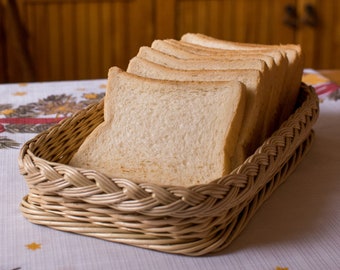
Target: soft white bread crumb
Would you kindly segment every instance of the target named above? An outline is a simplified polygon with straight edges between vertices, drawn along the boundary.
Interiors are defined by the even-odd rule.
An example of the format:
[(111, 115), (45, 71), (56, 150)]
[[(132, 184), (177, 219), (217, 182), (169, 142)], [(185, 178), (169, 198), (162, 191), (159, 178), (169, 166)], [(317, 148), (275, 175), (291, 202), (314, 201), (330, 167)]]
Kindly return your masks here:
[(261, 60), (257, 60), (252, 69), (244, 63), (244, 67), (249, 69), (208, 70), (182, 70), (169, 68), (135, 56), (130, 62), (127, 71), (140, 76), (156, 79), (186, 81), (238, 81), (244, 84), (247, 90), (245, 115), (242, 124), (240, 134), (235, 149), (232, 162), (233, 168), (243, 163), (246, 157), (255, 151), (257, 147), (261, 144), (264, 139), (262, 135), (265, 128), (266, 128), (264, 120), (266, 113), (266, 109), (269, 103), (270, 89), (268, 69), (265, 63)]
[[(278, 105), (280, 101), (279, 95), (284, 86), (285, 78), (285, 73), (288, 61), (279, 52), (263, 54), (256, 52), (245, 54), (240, 51), (230, 50), (227, 54), (225, 49), (222, 54), (213, 52), (206, 53), (208, 48), (203, 48), (205, 53), (200, 53), (194, 49), (183, 48), (183, 43), (177, 41), (174, 43), (167, 40), (157, 40), (152, 44), (164, 51), (145, 46), (141, 47), (136, 57), (131, 59), (129, 67), (131, 69), (132, 62), (138, 61), (135, 58), (141, 58), (160, 65), (175, 69), (186, 70), (224, 70), (247, 69), (254, 69), (263, 72), (263, 62), (267, 65), (265, 77), (268, 82), (268, 91), (270, 92), (266, 101), (266, 111), (260, 123), (261, 125), (262, 135), (259, 141), (260, 143), (271, 134), (280, 124), (279, 120), (281, 111), (282, 111)], [(183, 58), (181, 54), (182, 51), (189, 53)]]
[(207, 183), (224, 175), (230, 166), (230, 159), (229, 146), (238, 136), (239, 131), (235, 126), (236, 121), (242, 121), (245, 105), (245, 88), (243, 84), (236, 81), (230, 82), (194, 82), (168, 81), (144, 78), (123, 71), (116, 67), (112, 67), (109, 72), (107, 93), (105, 97), (105, 121), (91, 133), (72, 158), (70, 165), (85, 168), (97, 170), (113, 177), (125, 178), (139, 182), (146, 182), (164, 185), (173, 185), (188, 186)]

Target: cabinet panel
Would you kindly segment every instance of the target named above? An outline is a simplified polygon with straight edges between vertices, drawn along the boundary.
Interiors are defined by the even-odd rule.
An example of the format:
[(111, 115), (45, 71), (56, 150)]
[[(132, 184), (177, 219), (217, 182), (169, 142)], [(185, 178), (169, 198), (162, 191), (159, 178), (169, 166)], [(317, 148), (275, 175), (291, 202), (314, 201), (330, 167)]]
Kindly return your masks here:
[(4, 19), (4, 2), (0, 1), (0, 83), (3, 82), (7, 81), (7, 72), (6, 70), (7, 62), (5, 50), (6, 49), (5, 44), (5, 38)]
[[(298, 31), (297, 42), (301, 43), (304, 51), (306, 52), (306, 66), (321, 69), (334, 69), (340, 67), (340, 15), (340, 1), (336, 0), (302, 0), (299, 5), (299, 14), (301, 14), (301, 24)], [(315, 20), (315, 25), (308, 23), (308, 17), (311, 21)], [(314, 15), (316, 19), (312, 19)], [(310, 11), (307, 10), (309, 6)]]
[(2, 33), (1, 34), (1, 45), (3, 57), (1, 60), (1, 64), (3, 68), (1, 77), (4, 82), (21, 81), (28, 81), (33, 79), (33, 69), (31, 59), (27, 47), (26, 38), (27, 40), (27, 33), (23, 27), (21, 27), (20, 20), (15, 1), (11, 1), (3, 0), (1, 3), (1, 9), (2, 15), (0, 20)]
[(35, 80), (39, 81), (46, 80), (59, 80), (105, 78), (109, 67), (115, 65), (125, 68), (129, 59), (135, 54), (140, 46), (149, 44), (153, 38), (152, 21), (152, 1), (134, 0), (125, 1), (121, 0), (112, 1), (98, 0), (24, 0), (18, 1), (21, 21), (29, 34), (28, 43), (30, 53), (34, 63)]
[[(168, 21), (169, 23), (173, 22), (173, 26), (168, 34), (173, 37), (178, 38), (183, 34), (187, 32), (199, 32), (219, 38), (243, 42), (264, 43), (268, 44), (293, 42), (295, 38), (295, 30), (285, 25), (283, 22), (285, 15), (285, 6), (289, 4), (295, 5), (295, 0), (283, 0), (279, 1), (265, 0), (260, 1), (248, 0), (171, 0), (172, 4), (174, 11)], [(157, 9), (160, 17), (166, 17), (169, 10)]]
[[(219, 38), (233, 41), (268, 44), (291, 43), (300, 43), (305, 55), (305, 66), (320, 69), (340, 68), (340, 63), (334, 59), (340, 59), (340, 1), (336, 0), (279, 0), (275, 1), (269, 0), (169, 0), (169, 7), (173, 8), (173, 12), (168, 12), (169, 8), (167, 10), (157, 9), (158, 16), (162, 17), (164, 21), (172, 22), (172, 27), (167, 27), (168, 37), (180, 38), (185, 32), (199, 32)], [(316, 16), (317, 25), (313, 25), (313, 16)], [(157, 32), (158, 36), (165, 36), (164, 34)], [(168, 16), (168, 20), (164, 19)]]
[[(300, 43), (306, 56), (306, 67), (327, 69), (340, 67), (340, 44), (340, 1), (335, 0), (166, 0), (14, 0), (1, 0), (2, 5), (0, 11), (5, 15), (0, 17), (0, 43), (1, 70), (0, 81), (31, 81), (103, 78), (107, 76), (108, 68), (114, 65), (126, 68), (129, 59), (137, 53), (140, 46), (149, 45), (154, 39), (173, 38), (179, 39), (185, 32), (199, 32), (219, 38), (234, 41), (269, 44), (288, 43)], [(317, 24), (313, 26), (305, 22), (307, 17), (306, 8), (309, 4), (317, 15)], [(18, 15), (9, 6), (13, 7), (15, 2)]]

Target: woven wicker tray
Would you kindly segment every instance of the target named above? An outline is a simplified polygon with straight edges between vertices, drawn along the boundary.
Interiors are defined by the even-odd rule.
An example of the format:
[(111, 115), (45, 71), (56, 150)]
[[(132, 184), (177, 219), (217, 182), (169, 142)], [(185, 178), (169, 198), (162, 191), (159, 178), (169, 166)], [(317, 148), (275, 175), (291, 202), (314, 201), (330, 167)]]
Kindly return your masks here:
[(30, 191), (21, 201), (21, 212), (31, 222), (61, 230), (164, 252), (196, 256), (224, 250), (242, 230), (261, 205), (295, 168), (310, 147), (314, 134), (312, 128), (319, 114), (318, 98), (313, 88), (302, 83), (296, 112), (240, 166), (231, 173), (222, 178), (205, 185), (194, 186), (189, 188), (173, 186), (161, 186), (145, 183), (141, 185), (125, 179), (111, 179), (95, 171), (79, 169), (66, 165), (84, 139), (103, 119), (103, 102), (91, 106), (30, 140), (22, 147), (19, 158), (20, 173), (24, 176)]

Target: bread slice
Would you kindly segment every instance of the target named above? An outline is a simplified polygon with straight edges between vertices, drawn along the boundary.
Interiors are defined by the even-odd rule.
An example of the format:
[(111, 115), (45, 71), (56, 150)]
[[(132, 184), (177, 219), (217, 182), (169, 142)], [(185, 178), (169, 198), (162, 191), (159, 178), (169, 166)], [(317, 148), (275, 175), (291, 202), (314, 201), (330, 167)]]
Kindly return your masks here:
[(234, 54), (229, 57), (201, 57), (196, 54), (192, 54), (191, 57), (180, 58), (146, 46), (142, 46), (144, 47), (140, 47), (139, 51), (136, 57), (144, 59), (157, 64), (176, 69), (185, 70), (216, 70), (239, 69), (249, 69), (253, 68), (258, 69), (263, 69), (263, 61), (268, 66), (272, 66), (275, 64), (272, 57), (267, 56), (263, 55), (263, 57), (248, 57), (246, 58), (239, 54)]
[(171, 185), (188, 186), (207, 183), (224, 175), (229, 167), (230, 149), (233, 149), (239, 134), (237, 127), (242, 120), (245, 106), (245, 88), (243, 84), (236, 81), (205, 82), (171, 81), (145, 78), (128, 73), (116, 67), (109, 69), (108, 82), (108, 87), (104, 102), (106, 113), (105, 120), (89, 135), (70, 161), (70, 165), (88, 169), (94, 169), (113, 177), (125, 178), (138, 182), (146, 182), (161, 185)]
[[(287, 61), (287, 57), (285, 53), (279, 50), (271, 48), (265, 48), (253, 50), (249, 50), (243, 49), (244, 50), (228, 49), (223, 49), (208, 47), (187, 42), (170, 39), (164, 40), (154, 40), (152, 43), (151, 48), (176, 57), (185, 59), (196, 58), (211, 58), (209, 57), (215, 58), (219, 57), (220, 58), (224, 57), (227, 58), (236, 56), (240, 59), (242, 57), (255, 58), (260, 57), (264, 55), (272, 57), (275, 63), (279, 64), (282, 59)], [(288, 60), (286, 63), (288, 64)]]
[(208, 69), (212, 70), (219, 69), (248, 69), (253, 68), (257, 69), (256, 64), (259, 60), (264, 60), (270, 71), (269, 80), (271, 84), (270, 89), (270, 96), (267, 108), (267, 112), (265, 114), (265, 119), (261, 122), (265, 123), (263, 133), (263, 138), (267, 138), (274, 131), (279, 127), (280, 123), (281, 108), (280, 103), (280, 93), (283, 91), (285, 79), (285, 74), (288, 63), (287, 59), (277, 52), (269, 55), (261, 54), (254, 52), (245, 55), (241, 52), (232, 50), (227, 54), (198, 54), (194, 52), (185, 51), (185, 56), (182, 55), (183, 48), (182, 48), (168, 42), (159, 40), (154, 42), (154, 46), (159, 47), (163, 51), (153, 48), (144, 46), (140, 48), (137, 56), (155, 63), (163, 65), (171, 68), (191, 70), (196, 69)]
[(221, 49), (209, 48), (202, 46), (185, 42), (181, 42), (177, 40), (168, 39), (166, 40), (156, 40), (153, 42), (151, 47), (155, 50), (180, 58), (186, 59), (199, 58), (206, 58), (211, 60), (222, 59), (260, 59), (265, 61), (271, 73), (269, 81), (271, 82), (271, 94), (270, 101), (268, 104), (266, 116), (263, 119), (263, 123), (266, 123), (266, 128), (263, 132), (264, 137), (269, 136), (281, 123), (282, 113), (285, 102), (282, 102), (282, 96), (285, 91), (284, 91), (287, 87), (286, 82), (287, 78), (288, 60), (285, 54), (277, 50), (270, 49), (256, 50), (246, 50), (238, 51), (234, 49), (229, 50), (225, 49)]
[(127, 71), (140, 76), (149, 78), (167, 80), (190, 81), (231, 81), (235, 80), (241, 82), (246, 86), (247, 91), (247, 95), (245, 114), (235, 152), (232, 159), (232, 167), (234, 168), (242, 163), (263, 141), (263, 133), (264, 123), (263, 119), (265, 114), (269, 96), (268, 89), (269, 91), (268, 69), (265, 63), (261, 60), (257, 60), (256, 69), (241, 69), (219, 70), (181, 70), (169, 68), (135, 56), (130, 62)]
[(281, 121), (285, 120), (291, 113), (294, 108), (297, 98), (302, 78), (304, 62), (301, 47), (302, 46), (295, 44), (267, 45), (262, 44), (240, 43), (217, 39), (212, 37), (201, 34), (190, 33), (186, 33), (181, 37), (181, 41), (184, 41), (190, 43), (212, 48), (232, 50), (237, 50), (256, 51), (265, 49), (281, 51), (286, 54), (289, 63), (288, 66), (288, 84), (286, 90), (281, 93), (280, 99), (284, 101), (284, 105), (282, 109), (282, 116)]

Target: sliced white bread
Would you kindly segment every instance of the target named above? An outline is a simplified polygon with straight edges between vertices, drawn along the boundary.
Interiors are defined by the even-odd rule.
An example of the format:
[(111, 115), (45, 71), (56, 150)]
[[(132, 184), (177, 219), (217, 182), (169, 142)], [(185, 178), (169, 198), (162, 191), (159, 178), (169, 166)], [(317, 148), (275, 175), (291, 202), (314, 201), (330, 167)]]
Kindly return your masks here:
[(282, 116), (281, 121), (286, 119), (291, 113), (294, 108), (298, 94), (302, 78), (303, 70), (303, 57), (302, 53), (301, 46), (296, 44), (291, 44), (269, 45), (260, 44), (242, 43), (229, 41), (218, 39), (202, 34), (190, 33), (182, 35), (181, 40), (186, 42), (212, 48), (220, 49), (235, 50), (239, 51), (244, 50), (248, 51), (257, 50), (269, 49), (281, 51), (285, 53), (289, 62), (288, 67), (288, 73), (287, 78), (289, 79), (286, 91), (283, 92), (280, 98), (284, 101), (284, 105), (285, 105), (282, 109)]
[(107, 92), (104, 107), (113, 113), (107, 113), (104, 122), (100, 125), (89, 135), (71, 160), (70, 165), (90, 169), (94, 169), (113, 177), (125, 178), (139, 182), (146, 182), (161, 185), (171, 185), (188, 186), (207, 183), (226, 174), (230, 164), (230, 155), (228, 151), (233, 148), (239, 135), (238, 127), (243, 118), (245, 103), (245, 88), (243, 84), (237, 81), (227, 82), (177, 81), (151, 79), (127, 73), (116, 67), (109, 69)]
[(261, 55), (264, 57), (248, 57), (246, 58), (239, 54), (232, 54), (228, 57), (202, 57), (195, 54), (190, 54), (190, 57), (180, 58), (146, 46), (142, 46), (144, 47), (140, 47), (137, 57), (142, 58), (151, 62), (175, 69), (188, 70), (199, 70), (203, 69), (210, 70), (215, 70), (238, 69), (253, 68), (262, 70), (263, 66), (262, 62), (259, 67), (258, 64), (259, 62), (264, 61), (267, 66), (272, 66), (275, 64), (272, 57)]
[(282, 113), (285, 102), (282, 102), (282, 95), (285, 94), (285, 90), (287, 87), (287, 78), (288, 60), (285, 54), (277, 50), (272, 49), (254, 50), (245, 50), (239, 51), (232, 49), (231, 50), (210, 48), (176, 40), (169, 39), (165, 40), (156, 40), (153, 42), (151, 47), (155, 50), (180, 58), (188, 59), (197, 58), (207, 58), (211, 60), (222, 59), (260, 59), (266, 61), (267, 64), (272, 73), (269, 80), (272, 84), (271, 89), (275, 89), (271, 93), (270, 102), (268, 105), (268, 111), (262, 122), (266, 123), (267, 128), (263, 133), (264, 137), (266, 137), (272, 133), (281, 123)]
[[(266, 112), (266, 108), (269, 101), (270, 91), (270, 80), (268, 80), (268, 69), (263, 60), (257, 60), (257, 63), (254, 62), (254, 69), (240, 69), (216, 70), (184, 70), (174, 69), (154, 63), (139, 57), (134, 57), (130, 62), (127, 71), (142, 77), (165, 80), (190, 81), (209, 81), (213, 82), (218, 81), (237, 81), (241, 82), (246, 86), (247, 94), (245, 114), (235, 152), (232, 158), (232, 167), (234, 168), (243, 163), (246, 157), (253, 153), (256, 148), (261, 145), (263, 139), (263, 131), (265, 122), (263, 120)], [(248, 65), (244, 64), (245, 68)]]
[(192, 43), (170, 39), (164, 40), (156, 40), (152, 42), (151, 48), (176, 57), (186, 59), (201, 57), (211, 57), (215, 58), (220, 57), (226, 57), (226, 58), (238, 56), (239, 58), (242, 57), (256, 58), (256, 56), (260, 56), (264, 55), (272, 57), (275, 63), (280, 64), (282, 59), (288, 64), (288, 60), (286, 54), (279, 50), (271, 48), (266, 48), (254, 50), (247, 50), (223, 49), (215, 48), (199, 45)]
[(265, 123), (263, 133), (263, 138), (267, 138), (271, 133), (277, 129), (280, 124), (280, 119), (281, 107), (279, 106), (280, 98), (280, 93), (284, 87), (285, 73), (288, 62), (286, 58), (282, 57), (280, 53), (273, 54), (271, 56), (254, 52), (250, 54), (242, 55), (244, 54), (232, 50), (226, 55), (198, 55), (195, 53), (189, 52), (183, 57), (181, 50), (170, 44), (163, 41), (156, 41), (161, 48), (168, 53), (146, 46), (141, 47), (137, 55), (137, 56), (155, 63), (172, 68), (189, 70), (206, 69), (212, 70), (219, 69), (249, 69), (253, 68), (258, 69), (257, 66), (258, 60), (264, 60), (270, 71), (270, 77), (269, 81), (271, 82), (270, 91), (271, 91), (265, 118), (262, 123)]

